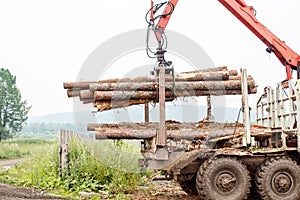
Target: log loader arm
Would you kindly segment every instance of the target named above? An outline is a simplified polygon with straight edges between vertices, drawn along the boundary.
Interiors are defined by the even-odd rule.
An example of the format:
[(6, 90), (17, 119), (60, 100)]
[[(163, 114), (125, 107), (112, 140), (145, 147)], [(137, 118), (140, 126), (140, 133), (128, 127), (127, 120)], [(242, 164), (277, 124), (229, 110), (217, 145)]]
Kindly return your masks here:
[[(287, 45), (262, 24), (258, 21), (255, 15), (256, 14), (255, 10), (252, 6), (248, 6), (243, 0), (217, 0), (225, 7), (237, 18), (251, 31), (267, 46), (266, 50), (269, 54), (273, 52), (282, 64), (286, 67), (286, 71), (287, 79), (292, 79), (292, 70), (297, 70), (298, 80), (300, 77), (300, 56), (295, 52)], [(155, 13), (159, 8), (157, 5), (154, 5), (152, 0), (151, 0), (150, 19), (149, 23), (153, 23), (156, 38), (160, 48), (163, 42), (162, 35), (164, 32), (172, 14), (179, 0), (169, 0), (163, 4), (167, 4), (163, 12), (159, 17), (159, 21), (155, 25), (154, 23), (157, 18), (154, 17)]]

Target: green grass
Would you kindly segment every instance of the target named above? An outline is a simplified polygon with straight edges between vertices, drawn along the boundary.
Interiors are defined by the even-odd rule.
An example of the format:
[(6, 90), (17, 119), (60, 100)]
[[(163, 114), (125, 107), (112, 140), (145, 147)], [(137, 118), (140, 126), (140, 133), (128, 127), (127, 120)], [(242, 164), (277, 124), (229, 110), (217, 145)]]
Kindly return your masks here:
[(32, 139), (14, 139), (12, 140), (7, 140), (0, 142), (0, 159), (10, 159), (24, 157), (29, 156), (40, 150), (40, 148), (45, 148), (43, 147), (51, 145), (56, 141), (51, 141)]
[[(106, 141), (92, 141), (82, 142), (77, 139), (73, 139), (69, 146), (69, 162), (68, 169), (60, 173), (58, 161), (58, 143), (46, 143), (39, 148), (39, 150), (32, 153), (30, 157), (16, 167), (9, 170), (0, 172), (0, 181), (15, 185), (43, 189), (75, 198), (79, 192), (96, 192), (103, 191), (110, 194), (120, 195), (134, 191), (136, 186), (144, 183), (144, 179), (137, 164), (137, 160), (140, 156), (138, 145), (133, 143)], [(23, 142), (27, 145), (31, 142)], [(43, 142), (39, 140), (39, 145)], [(34, 143), (32, 140), (31, 145)]]
[(40, 140), (51, 140), (59, 138), (56, 136), (58, 136), (57, 131), (50, 131), (52, 132), (40, 133), (28, 132), (24, 132), (18, 133), (17, 138), (26, 139), (32, 139), (32, 138)]

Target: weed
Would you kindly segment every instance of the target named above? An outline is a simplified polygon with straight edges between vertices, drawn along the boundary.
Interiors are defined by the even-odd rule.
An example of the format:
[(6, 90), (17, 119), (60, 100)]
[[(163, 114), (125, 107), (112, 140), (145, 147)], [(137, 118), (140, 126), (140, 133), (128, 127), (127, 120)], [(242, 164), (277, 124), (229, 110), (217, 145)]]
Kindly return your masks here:
[(94, 192), (105, 191), (109, 193), (118, 195), (131, 192), (135, 189), (137, 185), (142, 184), (144, 180), (137, 165), (137, 160), (140, 156), (137, 150), (138, 148), (135, 143), (116, 143), (109, 141), (102, 141), (104, 142), (95, 141), (83, 142), (78, 139), (73, 139), (69, 145), (69, 151), (68, 155), (69, 161), (67, 169), (60, 173), (58, 159), (58, 146), (56, 142), (49, 145), (45, 145), (23, 162), (23, 163), (8, 171), (0, 172), (1, 181), (16, 185), (48, 190), (57, 193), (62, 193), (68, 196), (72, 195), (76, 195), (80, 192)]

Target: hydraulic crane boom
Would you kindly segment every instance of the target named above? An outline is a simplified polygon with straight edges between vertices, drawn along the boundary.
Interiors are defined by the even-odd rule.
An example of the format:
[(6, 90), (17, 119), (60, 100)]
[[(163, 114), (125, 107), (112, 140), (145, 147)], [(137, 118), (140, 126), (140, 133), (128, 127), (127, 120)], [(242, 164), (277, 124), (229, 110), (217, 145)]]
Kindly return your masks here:
[[(297, 70), (298, 78), (299, 80), (300, 76), (300, 56), (295, 52), (287, 45), (262, 24), (258, 21), (255, 15), (255, 11), (253, 7), (248, 5), (242, 0), (217, 0), (225, 7), (246, 26), (250, 30), (267, 46), (267, 52), (271, 53), (273, 52), (280, 61), (286, 68), (287, 79), (292, 79), (292, 75), (291, 70)], [(174, 9), (177, 4), (178, 0), (169, 0), (165, 9), (158, 22), (155, 26), (157, 32), (163, 32), (166, 28)], [(156, 38), (160, 44), (162, 38), (156, 33)], [(153, 20), (153, 9), (151, 15)], [(172, 12), (169, 11), (172, 9)]]

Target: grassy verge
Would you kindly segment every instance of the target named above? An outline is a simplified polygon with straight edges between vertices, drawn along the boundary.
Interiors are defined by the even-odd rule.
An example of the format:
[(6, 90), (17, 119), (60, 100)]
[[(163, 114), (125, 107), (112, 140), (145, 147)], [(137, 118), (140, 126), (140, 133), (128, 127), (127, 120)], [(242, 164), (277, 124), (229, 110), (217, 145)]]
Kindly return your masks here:
[(55, 141), (51, 141), (32, 139), (14, 139), (16, 140), (12, 140), (4, 141), (0, 142), (0, 159), (10, 159), (24, 157), (29, 156), (33, 154), (46, 146), (50, 146), (55, 143)]
[(63, 194), (69, 197), (77, 198), (79, 192), (104, 192), (108, 194), (120, 195), (134, 191), (137, 185), (143, 184), (143, 178), (137, 165), (137, 160), (140, 156), (139, 151), (139, 147), (135, 144), (122, 142), (102, 141), (103, 142), (96, 141), (82, 142), (77, 139), (73, 139), (69, 147), (69, 162), (68, 169), (61, 173), (58, 169), (58, 145), (55, 143), (40, 149), (33, 154), (21, 164), (14, 168), (7, 171), (0, 172), (0, 181), (19, 186), (34, 187), (32, 188), (43, 189), (59, 194)]

